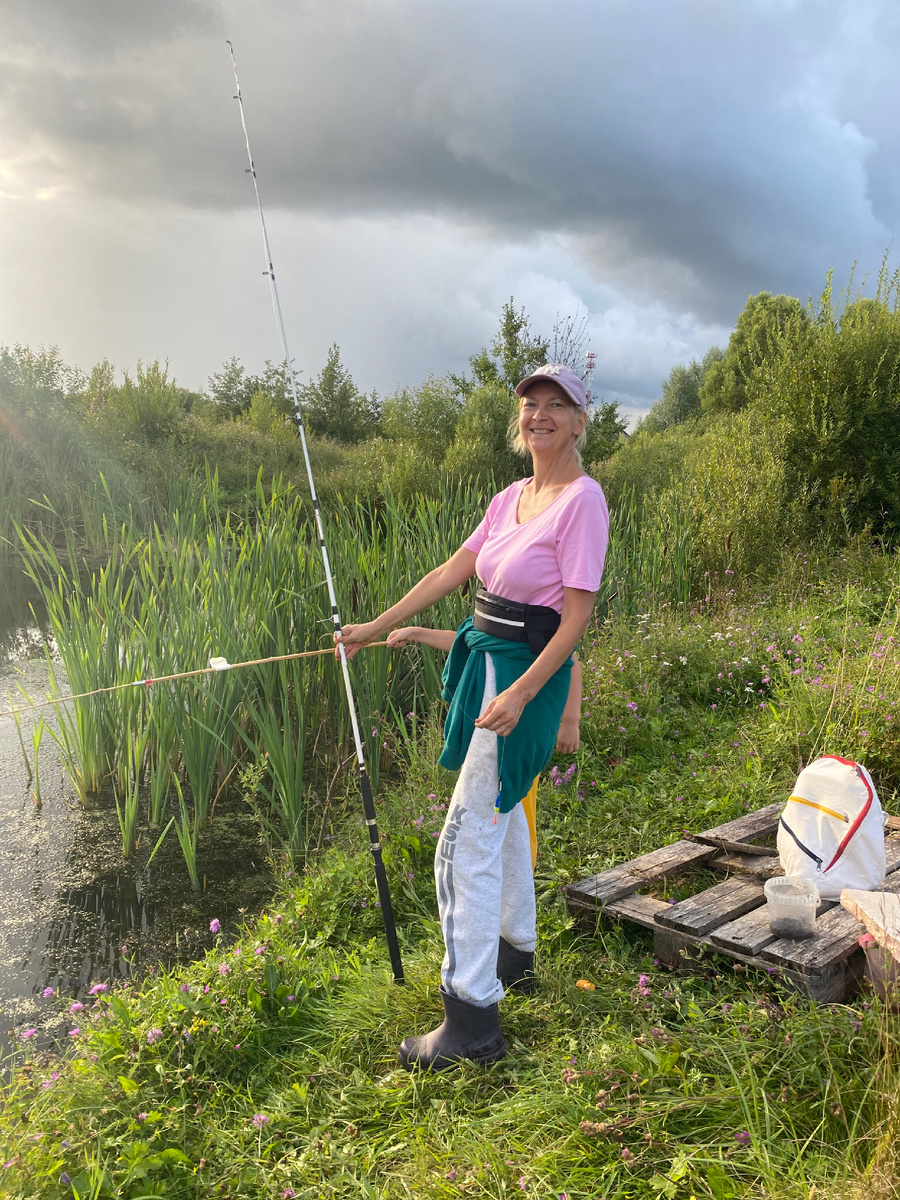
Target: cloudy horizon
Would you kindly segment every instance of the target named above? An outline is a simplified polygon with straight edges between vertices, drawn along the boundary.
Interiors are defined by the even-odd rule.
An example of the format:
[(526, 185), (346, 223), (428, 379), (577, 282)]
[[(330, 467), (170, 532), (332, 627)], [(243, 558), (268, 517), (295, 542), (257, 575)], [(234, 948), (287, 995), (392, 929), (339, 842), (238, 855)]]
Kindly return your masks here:
[(156, 0), (149, 6), (124, 6), (112, 0), (0, 0), (6, 37), (0, 50), (0, 344), (58, 345), (65, 359), (84, 368), (106, 356), (122, 370), (159, 357), (188, 388), (199, 389), (233, 355), (254, 373), (279, 356), (226, 39), (233, 41), (292, 353), (303, 378), (317, 374), (333, 341), (360, 387), (382, 393), (466, 366), (468, 356), (490, 341), (510, 295), (545, 336), (559, 315), (587, 314), (590, 343), (599, 356), (594, 390), (634, 415), (650, 406), (671, 367), (725, 341), (748, 295), (762, 290), (817, 297), (831, 268), (838, 285), (876, 271), (900, 224), (896, 57), (900, 44), (900, 9), (882, 0), (629, 0), (541, 2), (534, 0), (356, 0), (352, 5), (316, 0)]

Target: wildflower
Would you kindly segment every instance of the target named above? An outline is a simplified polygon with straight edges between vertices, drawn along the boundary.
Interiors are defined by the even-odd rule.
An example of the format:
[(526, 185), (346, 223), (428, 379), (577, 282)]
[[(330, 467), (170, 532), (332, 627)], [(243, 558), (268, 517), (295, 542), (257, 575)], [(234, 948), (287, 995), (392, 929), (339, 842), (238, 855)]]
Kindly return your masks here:
[(457, 1178), (457, 1173), (455, 1169), (451, 1168), (446, 1175), (446, 1179), (450, 1182), (454, 1182)]
[(148, 1116), (147, 1112), (139, 1112), (136, 1117), (137, 1122), (143, 1122), (147, 1120)]
[(152, 1044), (159, 1040), (163, 1037), (163, 1031), (159, 1028), (154, 1027), (149, 1030), (146, 1036), (146, 1040), (148, 1044)]
[(180, 992), (185, 993), (189, 993), (190, 989), (190, 985), (186, 983), (181, 985)]
[(527, 1181), (524, 1176), (520, 1176), (518, 1180), (518, 1186), (521, 1191), (527, 1190), (528, 1185)]
[(649, 980), (649, 976), (645, 974), (641, 974), (638, 981), (637, 988), (641, 996), (646, 996), (650, 994)]
[(684, 656), (679, 656), (679, 657), (678, 661), (683, 665), (687, 665), (688, 663), (688, 659)]
[(216, 917), (210, 923), (209, 927), (211, 932), (215, 934), (220, 932), (221, 926), (220, 922)]
[(749, 1132), (745, 1130), (737, 1131), (734, 1136), (739, 1145), (744, 1146), (749, 1145), (751, 1138)]
[(268, 1123), (269, 1117), (264, 1114), (258, 1113), (253, 1116), (253, 1126), (260, 1127)]
[(218, 971), (221, 976), (225, 976), (231, 972), (231, 968), (227, 963), (223, 963), (219, 965)]
[(637, 703), (631, 700), (626, 706), (626, 708), (636, 713), (638, 707)]
[(23, 1039), (28, 1039), (34, 1036), (37, 1032), (35, 1028), (31, 1028), (22, 1031), (20, 1035)]
[(66, 1186), (71, 1186), (71, 1180), (67, 1173), (63, 1171), (60, 1176), (59, 1181), (61, 1185)]
[(621, 1159), (627, 1163), (630, 1163), (635, 1157), (633, 1153), (627, 1147), (622, 1149), (621, 1154)]
[(290, 1200), (296, 1196), (296, 1193), (289, 1187), (283, 1190), (281, 1194), (282, 1200)]
[(102, 994), (108, 990), (108, 985), (104, 983), (97, 983), (90, 988), (88, 994), (92, 996)]
[(432, 793), (429, 793), (427, 797), (430, 800), (436, 800), (437, 798), (436, 794)]
[(286, 998), (288, 1002), (293, 1002), (295, 999), (295, 995), (293, 994), (289, 994)]
[(77, 1037), (80, 1033), (80, 1028), (77, 1027), (67, 1032), (69, 1037)]
[(54, 988), (48, 986), (43, 990), (42, 994), (43, 998), (50, 998), (56, 995)]
[(261, 955), (265, 953), (267, 949), (266, 945), (262, 944), (264, 945), (257, 946), (253, 952), (257, 955)]

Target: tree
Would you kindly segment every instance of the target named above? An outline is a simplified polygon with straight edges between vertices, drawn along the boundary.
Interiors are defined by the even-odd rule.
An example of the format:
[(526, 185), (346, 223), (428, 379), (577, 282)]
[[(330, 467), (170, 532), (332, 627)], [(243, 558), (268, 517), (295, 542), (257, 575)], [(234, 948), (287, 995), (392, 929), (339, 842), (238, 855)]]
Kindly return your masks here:
[(662, 394), (642, 422), (641, 429), (646, 432), (657, 433), (701, 413), (700, 392), (709, 371), (717, 363), (724, 359), (726, 353), (720, 346), (712, 346), (700, 361), (692, 359), (689, 364), (676, 364), (662, 384)]
[(524, 473), (525, 462), (509, 447), (508, 432), (510, 423), (517, 410), (516, 398), (499, 378), (476, 386), (468, 397), (457, 424), (455, 438), (444, 459), (443, 468), (447, 473), (476, 479), (484, 483), (492, 483), (499, 488), (506, 486)]
[(262, 382), (256, 376), (248, 375), (236, 356), (224, 362), (221, 372), (211, 376), (208, 381), (209, 391), (214, 401), (225, 409), (230, 415), (237, 416), (249, 409), (254, 394), (259, 388)]
[(755, 369), (776, 352), (779, 342), (790, 326), (792, 338), (798, 336), (801, 326), (808, 326), (808, 319), (798, 300), (793, 297), (762, 292), (749, 298), (732, 334), (724, 358), (711, 364), (705, 375), (699, 392), (702, 409), (707, 412), (735, 412), (744, 407), (749, 399), (748, 385)]
[(497, 383), (513, 394), (516, 384), (546, 362), (550, 341), (532, 333), (524, 308), (517, 311), (512, 296), (502, 309), (500, 327), (489, 348), (484, 348), (469, 359), (473, 377), (450, 375), (450, 379), (464, 396), (470, 396), (478, 386)]
[(627, 429), (627, 420), (619, 414), (619, 405), (617, 401), (608, 402), (601, 401), (593, 407), (586, 429), (587, 439), (582, 455), (584, 463), (589, 464), (600, 463), (610, 458), (618, 448)]
[(458, 391), (448, 379), (439, 379), (431, 375), (416, 389), (407, 387), (385, 400), (381, 421), (383, 435), (393, 441), (413, 444), (417, 452), (439, 466), (453, 441), (462, 407)]
[(341, 363), (339, 346), (335, 342), (329, 350), (325, 366), (317, 379), (303, 387), (301, 396), (305, 424), (313, 433), (346, 443), (356, 443), (373, 436), (378, 432), (381, 408), (377, 393), (368, 395), (359, 391), (346, 367)]
[(210, 377), (208, 385), (213, 400), (231, 416), (238, 416), (247, 413), (257, 392), (262, 391), (277, 413), (294, 417), (294, 405), (286, 363), (274, 364), (268, 359), (262, 376), (248, 374), (243, 366), (235, 356), (222, 365), (222, 371)]

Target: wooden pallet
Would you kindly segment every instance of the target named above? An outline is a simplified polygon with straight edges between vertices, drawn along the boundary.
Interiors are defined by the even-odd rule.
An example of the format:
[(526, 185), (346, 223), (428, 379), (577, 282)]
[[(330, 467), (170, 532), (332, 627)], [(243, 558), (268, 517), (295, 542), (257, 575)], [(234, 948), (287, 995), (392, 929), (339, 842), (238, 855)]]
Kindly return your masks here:
[[(655, 957), (670, 967), (709, 952), (725, 955), (739, 963), (772, 971), (818, 1002), (840, 1002), (854, 990), (865, 960), (857, 942), (865, 927), (835, 902), (822, 902), (817, 911), (816, 935), (803, 941), (775, 938), (768, 926), (763, 885), (765, 879), (782, 872), (773, 854), (741, 853), (740, 844), (750, 845), (775, 833), (783, 804), (776, 803), (700, 834), (686, 836), (679, 841), (567, 887), (569, 910), (581, 917), (592, 914), (645, 927), (653, 932)], [(727, 879), (675, 905), (643, 892), (700, 867), (725, 873)], [(888, 872), (884, 889), (900, 895), (900, 837), (889, 836), (886, 843)], [(888, 829), (898, 825), (889, 817)]]

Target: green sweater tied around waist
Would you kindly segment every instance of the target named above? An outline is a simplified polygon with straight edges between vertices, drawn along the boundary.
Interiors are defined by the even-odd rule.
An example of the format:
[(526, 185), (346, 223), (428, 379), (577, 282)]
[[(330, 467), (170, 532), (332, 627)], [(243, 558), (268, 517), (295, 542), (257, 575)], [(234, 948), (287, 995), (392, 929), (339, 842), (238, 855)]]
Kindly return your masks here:
[[(510, 687), (536, 659), (527, 644), (502, 639), (475, 630), (471, 615), (460, 626), (444, 668), (442, 697), (450, 705), (444, 728), (445, 745), (438, 762), (452, 771), (462, 766), (483, 700), (486, 676), (485, 654), (490, 653), (494, 663), (498, 695)], [(569, 689), (572, 661), (571, 656), (543, 686), (534, 698), (526, 705), (514, 730), (506, 738), (498, 737), (499, 813), (509, 813), (527, 794), (535, 777), (543, 771), (552, 756)]]

